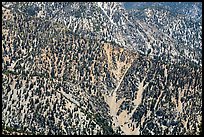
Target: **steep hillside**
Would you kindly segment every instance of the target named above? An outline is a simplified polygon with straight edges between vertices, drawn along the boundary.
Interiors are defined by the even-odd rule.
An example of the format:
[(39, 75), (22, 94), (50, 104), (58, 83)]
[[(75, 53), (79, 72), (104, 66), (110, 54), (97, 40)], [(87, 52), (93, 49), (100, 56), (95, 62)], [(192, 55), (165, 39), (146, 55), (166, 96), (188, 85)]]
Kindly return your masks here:
[[(127, 11), (123, 8), (121, 3), (99, 3), (95, 2), (91, 3), (51, 2), (53, 3), (41, 2), (21, 2), (17, 3), (3, 2), (2, 7), (2, 123), (4, 131), (8, 129), (27, 134), (77, 135), (114, 134), (140, 134), (144, 135), (153, 134), (159, 135), (170, 134), (198, 134), (202, 111), (201, 107), (202, 99), (202, 78), (201, 59), (202, 55), (201, 38), (201, 31), (202, 27), (201, 22), (191, 24), (190, 27), (186, 25), (187, 21), (182, 17), (170, 15), (168, 11), (161, 11), (154, 9), (142, 9), (139, 11)], [(160, 14), (163, 16), (160, 20), (164, 22), (162, 26), (157, 25), (159, 19), (156, 20)], [(180, 20), (181, 26), (176, 26)], [(3, 135), (9, 132), (3, 131)], [(190, 30), (196, 30), (195, 33)], [(150, 14), (154, 14), (153, 18)]]

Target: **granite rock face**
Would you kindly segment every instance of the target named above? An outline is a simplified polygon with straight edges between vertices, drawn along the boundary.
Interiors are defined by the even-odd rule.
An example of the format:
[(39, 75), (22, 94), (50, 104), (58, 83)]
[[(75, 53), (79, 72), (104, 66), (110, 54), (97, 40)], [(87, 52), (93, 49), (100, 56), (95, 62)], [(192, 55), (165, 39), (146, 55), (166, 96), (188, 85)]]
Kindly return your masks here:
[[(199, 127), (202, 117), (202, 42), (202, 24), (201, 20), (194, 21), (181, 15), (173, 14), (167, 9), (159, 9), (152, 7), (128, 11), (122, 7), (122, 3), (110, 2), (105, 3), (95, 2), (34, 2), (2, 2), (2, 9), (2, 126), (11, 128), (26, 134), (65, 135), (125, 134), (148, 135), (170, 135), (199, 134)], [(9, 133), (4, 130), (4, 134)]]

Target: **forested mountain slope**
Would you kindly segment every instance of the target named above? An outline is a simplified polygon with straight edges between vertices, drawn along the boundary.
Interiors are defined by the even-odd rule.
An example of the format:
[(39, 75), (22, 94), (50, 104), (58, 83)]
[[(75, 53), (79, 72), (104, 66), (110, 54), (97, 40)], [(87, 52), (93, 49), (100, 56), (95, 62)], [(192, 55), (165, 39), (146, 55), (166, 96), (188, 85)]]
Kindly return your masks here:
[(106, 3), (90, 2), (85, 3), (81, 2), (34, 2), (2, 2), (2, 9), (2, 125), (4, 129), (11, 129), (28, 134), (49, 134), (58, 135), (83, 134), (87, 135), (98, 134), (139, 134), (143, 135), (154, 134), (158, 135), (171, 134), (198, 134), (202, 116), (202, 66), (201, 62), (202, 54), (201, 32), (202, 26), (201, 20), (192, 22), (187, 19), (183, 16), (176, 15), (165, 9), (149, 8), (128, 11), (122, 7), (122, 3), (110, 2)]

